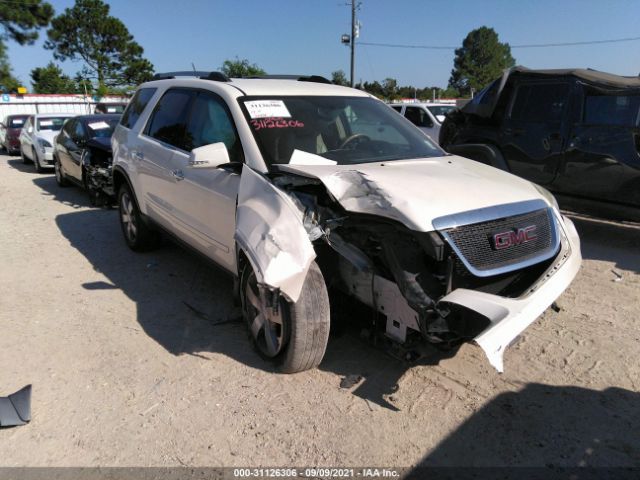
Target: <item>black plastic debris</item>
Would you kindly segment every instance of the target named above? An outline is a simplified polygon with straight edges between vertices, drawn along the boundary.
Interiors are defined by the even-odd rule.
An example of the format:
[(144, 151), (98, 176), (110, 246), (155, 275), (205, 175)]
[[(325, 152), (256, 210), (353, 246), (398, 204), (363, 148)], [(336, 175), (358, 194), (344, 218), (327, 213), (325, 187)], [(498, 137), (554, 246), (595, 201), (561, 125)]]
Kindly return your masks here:
[(18, 426), (27, 424), (31, 419), (31, 385), (27, 385), (15, 393), (6, 397), (0, 397), (0, 427)]
[(357, 384), (361, 381), (363, 377), (361, 375), (353, 374), (349, 374), (342, 379), (340, 383), (340, 388), (347, 389), (352, 387)]

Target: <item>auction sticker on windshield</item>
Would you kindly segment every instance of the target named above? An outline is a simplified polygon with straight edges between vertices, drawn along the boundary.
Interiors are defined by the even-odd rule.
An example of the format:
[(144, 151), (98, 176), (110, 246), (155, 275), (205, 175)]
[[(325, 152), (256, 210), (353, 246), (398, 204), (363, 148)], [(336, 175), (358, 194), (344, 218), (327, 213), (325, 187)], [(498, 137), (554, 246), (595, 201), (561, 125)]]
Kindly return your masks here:
[(254, 101), (248, 101), (244, 102), (249, 114), (252, 119), (263, 118), (290, 118), (291, 116), (286, 106), (282, 100), (258, 100)]
[(89, 123), (88, 126), (93, 130), (105, 129), (109, 129), (110, 128), (109, 124), (103, 121), (101, 121), (99, 122)]

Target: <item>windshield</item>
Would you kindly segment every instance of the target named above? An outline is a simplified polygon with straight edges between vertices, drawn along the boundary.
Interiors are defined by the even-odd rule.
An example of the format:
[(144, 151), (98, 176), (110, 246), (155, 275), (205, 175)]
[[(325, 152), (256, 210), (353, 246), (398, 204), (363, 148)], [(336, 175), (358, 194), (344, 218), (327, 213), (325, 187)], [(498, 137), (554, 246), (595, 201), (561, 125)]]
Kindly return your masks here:
[(455, 110), (456, 107), (452, 105), (441, 105), (439, 106), (429, 106), (427, 107), (430, 112), (435, 116), (446, 116), (446, 114), (453, 110)]
[(96, 113), (101, 112), (106, 113), (110, 113), (121, 114), (125, 111), (126, 104), (98, 104), (96, 107)]
[(87, 123), (90, 138), (107, 138), (111, 137), (115, 128), (119, 121), (119, 118), (109, 118), (104, 120), (91, 121)]
[(8, 127), (11, 128), (22, 128), (25, 122), (27, 117), (16, 117), (11, 119), (10, 118)]
[(289, 163), (295, 150), (316, 155), (335, 163), (345, 165), (447, 155), (433, 141), (382, 102), (370, 98), (354, 97), (307, 96), (303, 97), (244, 97), (239, 99), (267, 165)]
[(37, 120), (37, 130), (40, 131), (46, 130), (55, 131), (59, 131), (67, 117), (48, 117), (46, 118), (41, 118)]

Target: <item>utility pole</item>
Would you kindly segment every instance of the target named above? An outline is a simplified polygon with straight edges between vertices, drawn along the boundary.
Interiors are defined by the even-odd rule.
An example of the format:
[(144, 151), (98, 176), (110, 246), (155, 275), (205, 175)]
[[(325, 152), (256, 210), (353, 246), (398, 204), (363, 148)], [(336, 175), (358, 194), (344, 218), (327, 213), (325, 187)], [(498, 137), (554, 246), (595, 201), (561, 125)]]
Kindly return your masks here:
[(355, 49), (356, 27), (356, 16), (355, 18), (356, 10), (356, 0), (351, 0), (351, 28), (350, 61), (350, 87), (353, 88), (354, 86), (354, 67)]
[(361, 25), (356, 19), (356, 10), (360, 7), (361, 3), (359, 0), (348, 0), (350, 1), (344, 5), (351, 6), (351, 35), (347, 34), (343, 34), (341, 37), (341, 43), (345, 45), (349, 44), (350, 48), (350, 85), (353, 89), (355, 80), (355, 41), (359, 34)]

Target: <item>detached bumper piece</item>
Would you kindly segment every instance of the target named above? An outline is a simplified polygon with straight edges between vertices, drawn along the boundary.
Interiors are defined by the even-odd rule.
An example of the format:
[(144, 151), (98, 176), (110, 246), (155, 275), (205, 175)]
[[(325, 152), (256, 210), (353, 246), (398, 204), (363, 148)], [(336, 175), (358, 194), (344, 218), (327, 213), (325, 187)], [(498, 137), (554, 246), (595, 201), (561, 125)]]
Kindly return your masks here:
[(0, 427), (21, 426), (31, 421), (31, 385), (28, 385), (17, 392), (6, 397), (0, 397)]
[(578, 235), (571, 220), (564, 218), (565, 230), (562, 234), (562, 248), (556, 260), (539, 280), (521, 298), (507, 298), (482, 292), (463, 289), (457, 289), (441, 299), (439, 303), (448, 303), (457, 304), (480, 313), (490, 321), (490, 326), (473, 340), (484, 350), (490, 362), (499, 372), (503, 372), (503, 354), (509, 344), (544, 312), (569, 285), (579, 271), (581, 260)]

